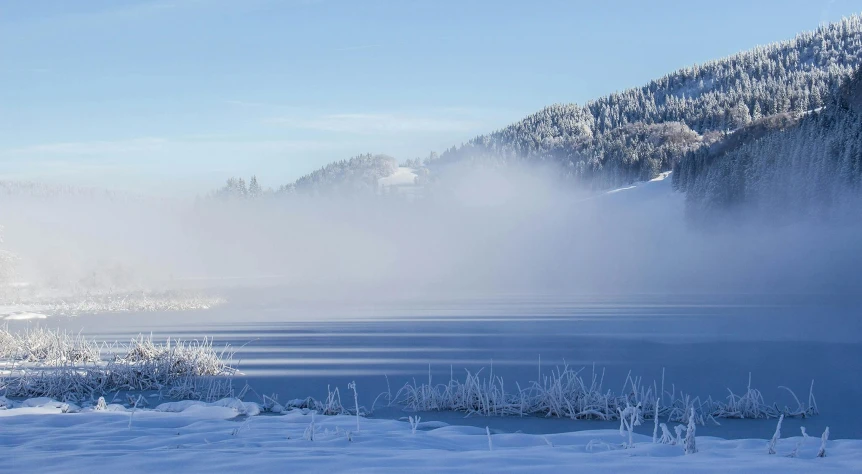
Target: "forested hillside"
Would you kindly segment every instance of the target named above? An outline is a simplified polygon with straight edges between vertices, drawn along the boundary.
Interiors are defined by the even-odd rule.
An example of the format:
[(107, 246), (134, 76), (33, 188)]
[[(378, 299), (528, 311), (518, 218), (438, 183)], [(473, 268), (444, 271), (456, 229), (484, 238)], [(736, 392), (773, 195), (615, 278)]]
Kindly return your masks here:
[[(862, 62), (862, 18), (855, 16), (810, 32), (804, 33), (791, 40), (760, 47), (730, 57), (680, 70), (641, 87), (613, 94), (581, 106), (575, 104), (550, 106), (512, 125), (488, 135), (480, 136), (461, 146), (451, 148), (440, 156), (438, 164), (469, 160), (512, 160), (547, 161), (563, 165), (566, 175), (600, 188), (616, 186), (650, 178), (662, 171), (670, 170), (682, 154), (697, 146), (698, 137), (687, 129), (700, 135), (737, 129), (763, 117), (783, 113), (799, 114), (822, 107), (830, 92)], [(671, 129), (654, 127), (659, 123), (674, 123)]]
[(256, 176), (251, 177), (248, 183), (242, 178), (230, 178), (223, 187), (213, 193), (214, 197), (225, 198), (255, 198), (267, 195), (279, 195), (284, 196), (298, 194), (308, 195), (337, 194), (374, 193), (378, 188), (378, 180), (394, 173), (399, 168), (396, 159), (386, 155), (363, 154), (352, 158), (331, 163), (291, 183), (281, 186), (276, 190), (264, 189), (259, 185)]
[(337, 193), (374, 192), (378, 189), (378, 179), (391, 175), (397, 170), (398, 164), (395, 158), (385, 155), (364, 154), (329, 164), (322, 168), (308, 175), (302, 177), (293, 183), (280, 188), (278, 192), (283, 193), (305, 193), (316, 194), (333, 192)]
[(858, 198), (862, 176), (862, 70), (858, 72), (827, 99), (823, 108), (803, 116), (796, 121), (786, 119), (772, 120), (768, 127), (762, 122), (738, 131), (710, 147), (705, 147), (687, 156), (677, 164), (673, 177), (675, 188), (685, 192), (690, 215), (706, 217), (714, 215), (714, 211), (730, 211), (742, 207), (759, 215), (782, 220), (790, 209), (795, 214), (823, 215), (835, 211), (842, 212), (849, 207), (840, 205)]

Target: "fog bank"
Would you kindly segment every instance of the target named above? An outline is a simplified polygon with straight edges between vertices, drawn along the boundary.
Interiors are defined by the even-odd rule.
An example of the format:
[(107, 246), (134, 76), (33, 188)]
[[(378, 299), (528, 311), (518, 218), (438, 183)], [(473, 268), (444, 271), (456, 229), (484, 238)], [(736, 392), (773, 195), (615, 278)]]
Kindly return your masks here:
[(0, 203), (0, 224), (5, 225), (5, 249), (18, 255), (17, 279), (52, 288), (102, 289), (271, 285), (311, 299), (378, 298), (418, 295), (523, 292), (560, 292), (586, 294), (796, 292), (848, 292), (859, 288), (862, 258), (857, 248), (862, 229), (858, 223), (801, 220), (793, 226), (760, 225), (756, 221), (706, 227), (689, 225), (685, 218), (683, 195), (673, 192), (668, 178), (597, 195), (581, 192), (537, 169), (465, 169), (411, 200), (399, 196), (327, 197), (297, 197), (236, 201), (207, 200), (187, 201), (105, 199), (96, 197), (3, 197)]

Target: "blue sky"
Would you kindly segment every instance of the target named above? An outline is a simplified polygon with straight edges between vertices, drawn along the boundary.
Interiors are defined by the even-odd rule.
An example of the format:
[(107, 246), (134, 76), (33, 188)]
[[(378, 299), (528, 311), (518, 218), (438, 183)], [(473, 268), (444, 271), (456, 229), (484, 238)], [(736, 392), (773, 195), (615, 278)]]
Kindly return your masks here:
[(400, 159), (420, 157), (506, 125), (551, 103), (582, 102), (619, 90), (639, 85), (677, 69), (789, 37), (862, 10), (862, 0), (757, 0), (709, 2), (674, 1), (354, 0), (0, 0), (0, 178), (61, 182), (168, 193), (198, 193), (217, 186), (229, 176), (258, 174), (264, 185), (278, 186), (329, 162), (366, 152), (390, 154)]

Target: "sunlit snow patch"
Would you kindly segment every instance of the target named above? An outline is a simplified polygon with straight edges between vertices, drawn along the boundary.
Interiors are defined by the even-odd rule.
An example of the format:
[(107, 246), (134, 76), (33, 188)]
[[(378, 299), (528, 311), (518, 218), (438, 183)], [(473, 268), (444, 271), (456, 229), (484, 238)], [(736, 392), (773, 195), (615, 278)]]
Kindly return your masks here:
[(668, 171), (669, 172), (664, 172), (660, 174), (656, 177), (648, 181), (650, 182), (654, 182), (663, 181), (670, 176), (672, 172)]

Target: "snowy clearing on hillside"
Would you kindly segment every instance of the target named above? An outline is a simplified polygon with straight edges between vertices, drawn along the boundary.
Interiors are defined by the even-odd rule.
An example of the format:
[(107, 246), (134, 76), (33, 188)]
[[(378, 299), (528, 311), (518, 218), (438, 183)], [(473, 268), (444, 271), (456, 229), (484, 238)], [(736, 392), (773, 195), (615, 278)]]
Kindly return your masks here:
[[(727, 440), (711, 437), (693, 437), (687, 440), (692, 454), (685, 454), (686, 436), (669, 435), (664, 440), (610, 429), (543, 435), (499, 433), (477, 427), (451, 426), (441, 422), (427, 423), (415, 418), (402, 421), (363, 418), (342, 415), (324, 416), (305, 410), (292, 410), (282, 415), (256, 416), (255, 405), (228, 399), (209, 404), (198, 402), (159, 405), (153, 409), (131, 409), (109, 403), (67, 414), (68, 405), (46, 399), (35, 399), (0, 411), (0, 446), (5, 454), (4, 469), (10, 472), (27, 472), (37, 466), (44, 472), (165, 472), (184, 471), (233, 472), (307, 472), (380, 471), (496, 472), (501, 471), (540, 472), (574, 466), (588, 472), (618, 472), (635, 469), (639, 472), (727, 472), (735, 470), (769, 472), (850, 472), (862, 469), (862, 440), (826, 440), (824, 457), (817, 457), (822, 445), (819, 432), (776, 439), (774, 444), (766, 439)], [(771, 446), (777, 454), (768, 454)]]
[(382, 187), (397, 186), (414, 186), (417, 175), (412, 168), (404, 167), (399, 167), (393, 174), (379, 179), (378, 184)]
[[(603, 194), (613, 194), (624, 191), (627, 191), (639, 188), (647, 188), (655, 185), (649, 183), (660, 183), (665, 182), (669, 185), (671, 180), (667, 179), (671, 176), (672, 172), (668, 171), (659, 174), (659, 175), (649, 181), (641, 182), (631, 185), (607, 191)], [(671, 188), (667, 187), (666, 189), (661, 189), (661, 191), (672, 192)]]

